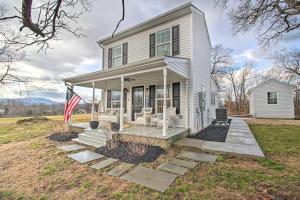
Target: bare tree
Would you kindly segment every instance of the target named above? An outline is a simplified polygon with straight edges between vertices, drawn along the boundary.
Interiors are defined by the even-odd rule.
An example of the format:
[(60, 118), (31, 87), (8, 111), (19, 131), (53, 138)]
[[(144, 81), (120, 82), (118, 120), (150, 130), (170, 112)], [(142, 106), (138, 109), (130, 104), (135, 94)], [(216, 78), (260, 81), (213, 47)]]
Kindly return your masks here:
[(22, 84), (27, 83), (28, 79), (17, 75), (16, 71), (17, 71), (15, 67), (14, 68), (14, 63), (23, 59), (25, 54), (21, 51), (16, 51), (9, 45), (5, 45), (1, 47), (0, 48), (0, 87), (6, 85), (8, 85), (12, 83), (19, 83), (17, 84), (24, 83)]
[(277, 52), (273, 55), (273, 59), (275, 60), (275, 66), (284, 71), (285, 73), (294, 75), (298, 76), (299, 79), (300, 77), (300, 49), (295, 48), (293, 49), (282, 49), (281, 51)]
[(233, 63), (232, 58), (232, 50), (228, 48), (223, 47), (220, 43), (219, 45), (214, 46), (211, 52), (211, 66), (212, 64), (211, 74), (219, 84), (222, 80), (223, 77), (228, 73), (228, 69), (232, 64)]
[(233, 31), (236, 33), (243, 31), (248, 31), (255, 28), (258, 34), (258, 39), (261, 44), (265, 46), (270, 44), (275, 41), (279, 39), (286, 33), (295, 31), (299, 31), (300, 25), (300, 1), (296, 0), (242, 0), (238, 1), (224, 0), (215, 0), (217, 5), (224, 9), (226, 9), (230, 2), (235, 5), (228, 13), (231, 19), (233, 27)]
[(83, 36), (80, 32), (81, 28), (77, 26), (73, 27), (72, 25), (76, 25), (80, 16), (84, 13), (90, 10), (91, 4), (86, 0), (50, 0), (44, 1), (22, 0), (21, 8), (14, 7), (14, 12), (3, 7), (0, 8), (0, 25), (4, 26), (4, 24), (11, 29), (15, 28), (15, 25), (19, 26), (20, 35), (12, 39), (5, 31), (1, 31), (1, 36), (5, 39), (7, 43), (14, 44), (18, 44), (22, 48), (32, 45), (38, 45), (40, 50), (46, 50), (49, 46), (49, 40), (57, 40), (62, 31), (70, 32), (76, 37)]

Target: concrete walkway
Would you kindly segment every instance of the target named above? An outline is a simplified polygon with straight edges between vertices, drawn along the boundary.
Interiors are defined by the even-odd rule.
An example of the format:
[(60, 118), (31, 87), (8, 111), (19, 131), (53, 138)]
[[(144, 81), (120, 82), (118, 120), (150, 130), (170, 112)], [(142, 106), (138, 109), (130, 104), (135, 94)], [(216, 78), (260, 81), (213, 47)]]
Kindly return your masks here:
[(241, 119), (233, 118), (230, 125), (226, 139), (225, 143), (219, 142), (206, 141), (195, 139), (186, 138), (179, 140), (174, 144), (181, 147), (187, 147), (199, 149), (203, 151), (214, 153), (227, 154), (232, 154), (240, 156), (259, 158), (265, 157), (262, 151), (256, 141), (251, 131), (246, 123)]

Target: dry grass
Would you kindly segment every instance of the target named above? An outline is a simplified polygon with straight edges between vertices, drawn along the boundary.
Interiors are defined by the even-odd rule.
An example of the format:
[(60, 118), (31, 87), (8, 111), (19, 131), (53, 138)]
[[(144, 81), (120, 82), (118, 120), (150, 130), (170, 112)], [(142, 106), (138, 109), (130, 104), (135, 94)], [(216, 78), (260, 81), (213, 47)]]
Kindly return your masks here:
[(253, 124), (270, 125), (293, 125), (300, 126), (300, 120), (291, 120), (285, 119), (287, 120), (283, 119), (259, 119), (249, 118), (245, 118), (245, 121), (249, 124)]
[[(294, 141), (299, 137), (300, 131), (294, 126), (290, 126), (289, 131), (282, 131), (288, 129), (283, 126), (274, 126), (250, 125), (261, 146), (266, 153), (268, 159), (251, 159), (231, 157), (219, 157), (215, 165), (208, 165), (202, 164), (195, 169), (191, 170), (184, 176), (177, 178), (170, 189), (163, 194), (154, 191), (105, 174), (112, 168), (97, 171), (92, 169), (86, 164), (80, 164), (67, 158), (65, 153), (56, 148), (58, 144), (45, 138), (48, 133), (46, 124), (30, 125), (21, 128), (13, 126), (16, 120), (10, 119), (0, 119), (0, 138), (5, 134), (1, 129), (9, 127), (5, 130), (14, 129), (13, 135), (23, 134), (24, 130), (30, 135), (17, 140), (13, 139), (6, 144), (0, 144), (0, 199), (127, 199), (252, 199), (292, 199), (299, 199), (300, 193), (300, 151), (299, 143)], [(181, 150), (176, 148), (171, 148), (165, 155), (161, 155), (155, 162), (140, 165), (156, 168), (161, 163), (166, 162)], [(52, 118), (49, 123), (55, 123), (63, 118)], [(85, 121), (85, 116), (77, 116), (78, 120)], [(31, 128), (35, 130), (35, 134), (30, 130), (25, 130)], [(273, 133), (274, 139), (270, 139)]]

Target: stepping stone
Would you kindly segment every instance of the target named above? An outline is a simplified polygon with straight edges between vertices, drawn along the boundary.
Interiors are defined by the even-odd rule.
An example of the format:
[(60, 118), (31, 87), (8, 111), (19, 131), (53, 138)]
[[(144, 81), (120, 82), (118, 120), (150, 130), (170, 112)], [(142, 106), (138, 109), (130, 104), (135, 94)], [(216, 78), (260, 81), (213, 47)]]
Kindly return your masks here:
[(109, 175), (119, 177), (129, 170), (130, 168), (134, 166), (134, 164), (127, 163), (123, 163), (117, 166), (107, 173)]
[(117, 159), (109, 158), (107, 159), (102, 161), (91, 166), (90, 167), (98, 170), (106, 167), (118, 161)]
[(78, 152), (78, 153), (70, 154), (67, 156), (81, 163), (85, 163), (91, 161), (104, 157), (103, 155), (87, 150), (87, 151)]
[(161, 164), (160, 167), (159, 165), (157, 169), (158, 169), (169, 172), (180, 175), (184, 175), (188, 170), (187, 168), (182, 167), (168, 163), (165, 163)]
[(70, 144), (72, 145), (68, 145), (56, 147), (64, 151), (72, 151), (84, 149), (87, 147), (75, 144)]
[(127, 181), (136, 183), (149, 188), (153, 189), (157, 191), (163, 192), (168, 189), (171, 184), (173, 183), (177, 176), (178, 175), (176, 175), (158, 170), (148, 168), (139, 166), (133, 170), (126, 174), (122, 176), (121, 175), (121, 179), (127, 180)]
[(214, 163), (217, 157), (218, 156), (208, 154), (192, 152), (188, 151), (184, 151), (180, 153), (176, 158), (186, 159), (191, 160), (195, 160), (201, 162), (205, 162)]
[(169, 163), (180, 166), (184, 167), (189, 168), (191, 169), (196, 167), (198, 163), (193, 161), (182, 160), (174, 158), (174, 160), (173, 158), (170, 162), (169, 160)]

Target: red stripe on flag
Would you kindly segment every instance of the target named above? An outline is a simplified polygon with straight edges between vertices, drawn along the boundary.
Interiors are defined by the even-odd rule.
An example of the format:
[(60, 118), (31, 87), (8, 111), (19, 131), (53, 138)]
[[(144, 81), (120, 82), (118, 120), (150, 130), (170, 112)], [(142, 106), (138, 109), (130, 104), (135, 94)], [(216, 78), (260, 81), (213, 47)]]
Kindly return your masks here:
[(70, 100), (66, 102), (65, 106), (64, 117), (64, 122), (67, 123), (69, 122), (67, 121), (69, 121), (73, 111), (76, 106), (77, 106), (81, 99), (78, 95), (73, 95), (71, 99)]

